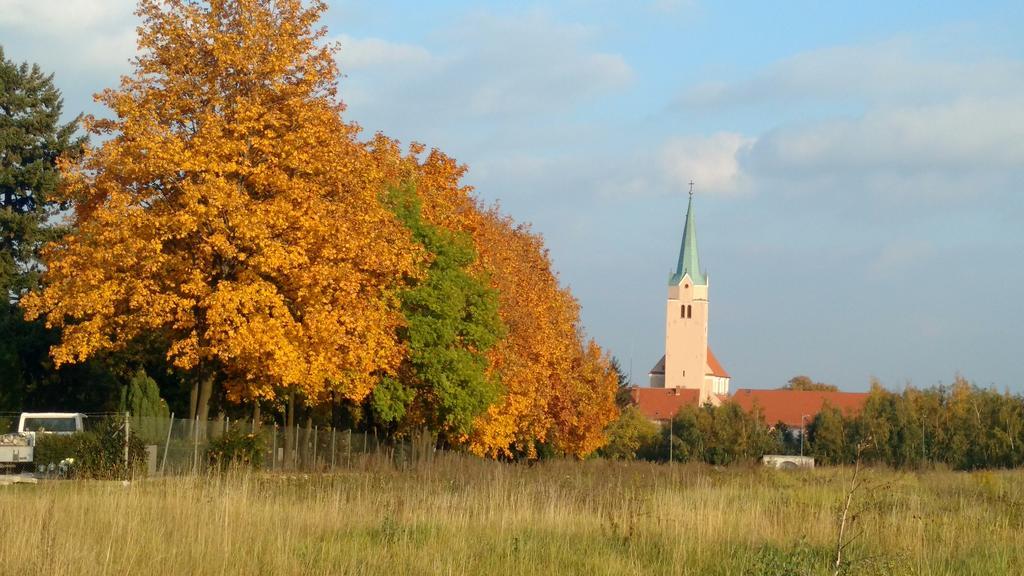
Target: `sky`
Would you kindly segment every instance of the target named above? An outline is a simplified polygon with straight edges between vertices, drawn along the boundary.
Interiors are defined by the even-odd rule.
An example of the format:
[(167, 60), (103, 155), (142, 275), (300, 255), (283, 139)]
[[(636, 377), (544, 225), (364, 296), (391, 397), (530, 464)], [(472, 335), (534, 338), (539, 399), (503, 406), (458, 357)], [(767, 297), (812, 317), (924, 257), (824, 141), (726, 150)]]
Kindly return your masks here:
[[(685, 216), (687, 183), (693, 179), (701, 261), (710, 278), (710, 343), (738, 388), (774, 388), (800, 373), (853, 391), (866, 389), (873, 377), (893, 389), (949, 383), (958, 373), (981, 386), (1024, 392), (1024, 189), (1024, 2), (706, 2), (695, 0), (514, 2), (333, 0), (323, 23), (341, 47), (338, 57), (347, 118), (374, 132), (439, 148), (469, 167), (467, 179), (479, 196), (543, 235), (561, 280), (579, 300), (586, 332), (613, 354), (641, 385), (663, 351), (666, 281), (676, 260)], [(133, 2), (124, 0), (0, 0), (0, 42), (9, 60), (36, 62), (54, 74), (68, 113), (105, 114), (90, 95), (117, 83), (135, 49)]]

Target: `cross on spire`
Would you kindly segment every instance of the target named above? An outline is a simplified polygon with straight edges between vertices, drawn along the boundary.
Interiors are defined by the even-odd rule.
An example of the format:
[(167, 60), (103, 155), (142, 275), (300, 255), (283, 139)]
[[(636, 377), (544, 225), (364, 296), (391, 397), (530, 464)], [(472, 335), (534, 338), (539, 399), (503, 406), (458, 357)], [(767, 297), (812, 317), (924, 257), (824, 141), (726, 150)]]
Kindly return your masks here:
[(683, 237), (676, 269), (670, 280), (670, 285), (679, 284), (684, 276), (688, 273), (694, 285), (707, 285), (707, 278), (700, 268), (699, 257), (697, 247), (696, 226), (693, 205), (693, 188), (695, 184), (692, 180), (689, 184), (689, 200), (686, 213), (686, 221), (683, 232)]

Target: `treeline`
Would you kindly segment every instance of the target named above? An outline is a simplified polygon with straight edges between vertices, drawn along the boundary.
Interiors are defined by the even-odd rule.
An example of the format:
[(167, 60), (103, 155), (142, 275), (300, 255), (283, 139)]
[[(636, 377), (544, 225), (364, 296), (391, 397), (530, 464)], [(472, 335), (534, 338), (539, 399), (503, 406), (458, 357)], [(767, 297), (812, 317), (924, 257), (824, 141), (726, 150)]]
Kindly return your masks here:
[(827, 464), (848, 464), (854, 461), (858, 444), (865, 444), (864, 458), (871, 462), (882, 463), (895, 468), (912, 469), (940, 465), (959, 470), (1018, 467), (1024, 462), (1024, 396), (977, 387), (958, 376), (952, 385), (922, 389), (908, 388), (901, 393), (890, 392), (874, 382), (863, 411), (855, 417), (845, 416), (834, 408), (824, 409), (809, 426), (808, 437), (812, 455)]
[(735, 403), (728, 402), (720, 406), (684, 406), (668, 424), (660, 425), (649, 420), (632, 406), (623, 409), (619, 419), (608, 428), (609, 441), (599, 452), (601, 456), (617, 459), (638, 459), (662, 462), (702, 462), (714, 465), (726, 465), (754, 461), (764, 454), (777, 453), (781, 448), (781, 436), (764, 423), (758, 416), (748, 413)]
[(82, 125), (96, 146), (74, 135), (78, 123), (60, 124), (61, 102), (50, 75), (0, 58), (4, 138), (0, 143), (0, 281), (10, 304), (3, 307), (0, 365), (5, 370), (0, 412), (42, 407), (84, 411), (111, 409), (120, 402), (120, 390), (143, 369), (176, 416), (206, 420), (215, 414), (370, 429), (388, 437), (429, 429), (442, 444), (490, 457), (533, 458), (544, 451), (583, 457), (604, 443), (604, 426), (616, 417), (614, 372), (604, 351), (583, 336), (577, 302), (559, 282), (540, 237), (477, 199), (461, 180), (466, 168), (441, 152), (416, 144), (405, 148), (382, 134), (362, 140), (358, 126), (343, 119), (334, 46), (317, 23), (326, 5), (298, 0), (203, 2), (140, 0), (138, 52), (133, 72), (96, 98), (111, 110), (111, 118), (83, 118)]
[[(960, 376), (951, 385), (920, 389), (908, 387), (901, 393), (891, 392), (875, 381), (862, 411), (851, 416), (828, 405), (808, 423), (802, 451), (824, 465), (854, 464), (860, 447), (862, 462), (902, 469), (918, 469), (940, 466), (958, 470), (1019, 467), (1024, 463), (1024, 396), (975, 386)], [(668, 425), (660, 426), (646, 419), (633, 407), (625, 407), (620, 418), (609, 427), (609, 443), (599, 451), (605, 457), (661, 461), (698, 462), (720, 465), (755, 461), (765, 454), (800, 454), (800, 429), (777, 423), (771, 426), (756, 410), (749, 414), (734, 403), (727, 402), (720, 406), (684, 407)]]

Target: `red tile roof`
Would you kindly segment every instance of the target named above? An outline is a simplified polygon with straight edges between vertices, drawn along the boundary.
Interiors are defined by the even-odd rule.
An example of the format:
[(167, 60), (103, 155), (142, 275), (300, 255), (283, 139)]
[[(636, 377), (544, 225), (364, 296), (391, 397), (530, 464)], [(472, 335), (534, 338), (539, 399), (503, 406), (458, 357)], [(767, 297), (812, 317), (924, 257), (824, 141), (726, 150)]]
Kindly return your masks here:
[(730, 378), (728, 372), (723, 368), (710, 348), (708, 346), (707, 353), (707, 363), (710, 370), (709, 374), (717, 377)]
[(791, 390), (762, 390), (740, 389), (730, 398), (747, 411), (751, 411), (756, 403), (763, 415), (766, 424), (773, 425), (780, 422), (793, 427), (800, 427), (802, 416), (806, 415), (808, 424), (823, 408), (826, 403), (849, 416), (858, 415), (869, 395), (869, 393), (861, 393)]
[(699, 406), (700, 389), (672, 388), (660, 388), (632, 387), (629, 392), (633, 403), (646, 418), (653, 420), (669, 420), (685, 405)]

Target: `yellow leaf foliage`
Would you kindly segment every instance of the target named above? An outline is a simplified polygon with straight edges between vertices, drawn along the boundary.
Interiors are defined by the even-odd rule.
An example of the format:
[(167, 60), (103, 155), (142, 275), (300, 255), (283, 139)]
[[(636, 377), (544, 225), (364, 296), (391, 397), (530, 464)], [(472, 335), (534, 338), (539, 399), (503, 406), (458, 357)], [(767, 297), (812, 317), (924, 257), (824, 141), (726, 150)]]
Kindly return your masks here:
[(168, 359), (183, 370), (209, 364), (221, 372), (229, 399), (272, 397), (276, 386), (294, 387), (310, 399), (322, 398), (330, 390), (357, 401), (370, 392), (377, 374), (393, 369), (404, 354), (393, 335), (402, 322), (394, 292), (407, 279), (416, 276), (422, 256), (405, 230), (378, 201), (389, 177), (381, 150), (357, 141), (358, 127), (342, 122), (333, 45), (323, 43), (324, 30), (315, 26), (325, 4), (295, 0), (211, 0), (205, 4), (184, 0), (141, 0), (138, 11), (142, 21), (134, 73), (96, 97), (114, 112), (113, 120), (89, 120), (87, 127), (103, 141), (78, 163), (64, 163), (64, 198), (73, 204), (74, 233), (46, 249), (45, 289), (21, 300), (29, 318), (45, 316), (49, 326), (62, 328), (63, 339), (51, 352), (56, 364), (80, 361), (103, 350), (118, 349), (142, 334), (155, 331), (168, 337)]
[(503, 402), (492, 407), (478, 425), (470, 447), (476, 453), (493, 456), (536, 455), (536, 442), (548, 442), (564, 452), (581, 457), (601, 446), (604, 441), (603, 430), (617, 415), (614, 397), (616, 383), (608, 360), (593, 342), (584, 347), (579, 321), (578, 304), (568, 291), (560, 286), (541, 239), (522, 226), (517, 226), (492, 209), (484, 214), (476, 234), (481, 245), (481, 263), (498, 289), (502, 316), (510, 333), (491, 353), (492, 368), (498, 372), (507, 390)]

